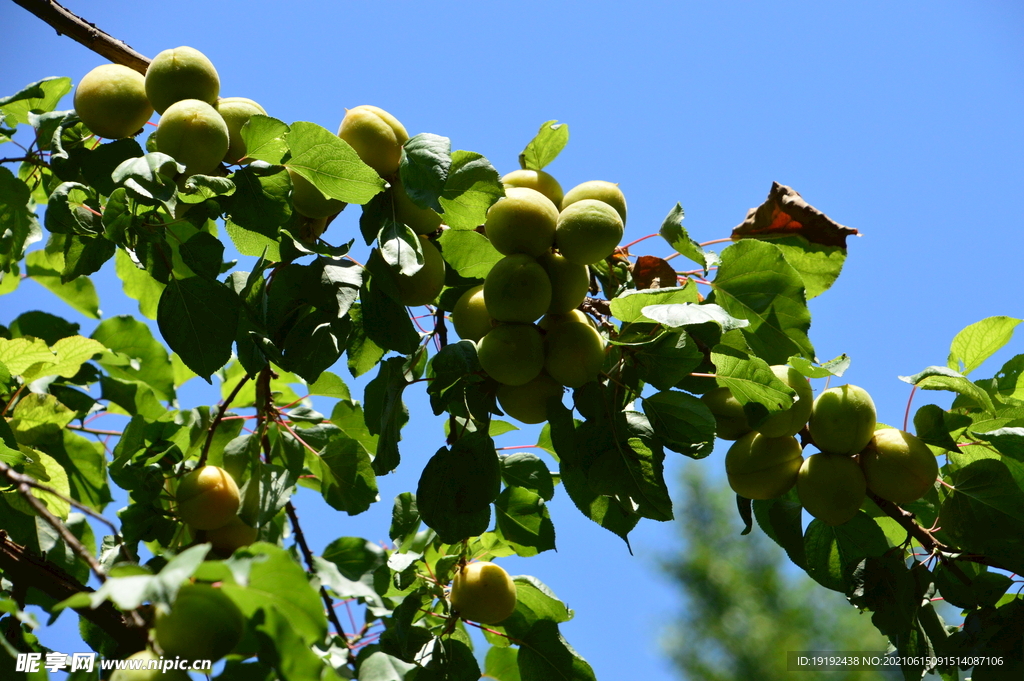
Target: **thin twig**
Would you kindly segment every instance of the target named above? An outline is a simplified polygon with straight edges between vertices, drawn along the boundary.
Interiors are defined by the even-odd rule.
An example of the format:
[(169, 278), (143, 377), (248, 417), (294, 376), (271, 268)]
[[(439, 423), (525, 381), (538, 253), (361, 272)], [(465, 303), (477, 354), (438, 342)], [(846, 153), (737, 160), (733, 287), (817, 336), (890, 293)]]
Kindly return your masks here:
[(245, 375), (238, 383), (220, 406), (216, 417), (211, 425), (198, 462), (197, 468), (204, 466), (216, 431), (231, 403), (239, 393), (243, 385), (249, 380), (249, 376)]
[(15, 4), (19, 5), (55, 29), (59, 35), (65, 35), (114, 63), (123, 65), (145, 74), (151, 60), (139, 53), (120, 40), (113, 37), (52, 0), (13, 0)]

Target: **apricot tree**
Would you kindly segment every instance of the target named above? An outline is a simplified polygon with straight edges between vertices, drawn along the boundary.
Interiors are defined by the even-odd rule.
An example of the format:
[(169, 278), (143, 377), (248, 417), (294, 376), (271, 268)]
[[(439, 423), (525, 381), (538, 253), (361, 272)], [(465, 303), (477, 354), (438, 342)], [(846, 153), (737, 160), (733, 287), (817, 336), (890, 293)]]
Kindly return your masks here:
[[(624, 540), (641, 520), (671, 522), (674, 513), (663, 471), (666, 456), (708, 457), (715, 443), (716, 415), (727, 414), (737, 470), (751, 490), (737, 502), (749, 532), (755, 523), (822, 587), (843, 592), (890, 639), (911, 679), (933, 670), (951, 679), (974, 658), (976, 680), (1021, 672), (1024, 607), (1012, 575), (1024, 573), (1024, 362), (1019, 354), (988, 381), (967, 376), (1010, 338), (1019, 319), (992, 317), (971, 325), (953, 340), (948, 362), (904, 379), (919, 389), (955, 392), (950, 410), (929, 403), (913, 416), (916, 437), (942, 464), (920, 497), (898, 504), (868, 490), (836, 514), (828, 489), (795, 490), (845, 476), (874, 430), (856, 422), (853, 450), (804, 456), (803, 449), (841, 429), (809, 410), (806, 382), (842, 376), (850, 360), (817, 361), (806, 301), (825, 292), (839, 275), (853, 229), (839, 225), (778, 182), (734, 230), (719, 254), (690, 237), (677, 204), (656, 233), (676, 252), (662, 259), (621, 244), (626, 198), (612, 182), (591, 179), (564, 193), (543, 169), (567, 146), (568, 126), (546, 121), (519, 157), (524, 173), (506, 183), (481, 153), (452, 149), (449, 138), (427, 132), (410, 136), (394, 115), (370, 105), (351, 108), (337, 134), (313, 122), (285, 122), (253, 105), (231, 128), (214, 106), (187, 91), (156, 102), (165, 116), (156, 135), (102, 141), (74, 110), (55, 110), (72, 79), (42, 79), (0, 100), (4, 139), (31, 129), (24, 156), (0, 167), (0, 296), (32, 277), (85, 316), (99, 317), (92, 277), (114, 273), (160, 334), (133, 317), (106, 318), (88, 338), (72, 322), (44, 312), (0, 320), (0, 561), (5, 655), (46, 648), (19, 619), (28, 604), (78, 612), (85, 641), (104, 655), (126, 657), (152, 647), (165, 653), (189, 633), (182, 600), (230, 602), (231, 635), (208, 643), (227, 658), (223, 679), (477, 679), (594, 679), (596, 674), (561, 634), (572, 612), (535, 576), (515, 576), (499, 607), (460, 611), (450, 585), (502, 556), (531, 556), (555, 548), (554, 526), (545, 502), (563, 492), (586, 517)], [(417, 488), (395, 498), (388, 548), (343, 535), (316, 555), (305, 540), (292, 498), (298, 485), (314, 490), (339, 514), (357, 515), (379, 501), (377, 479), (400, 466), (406, 390), (425, 390), (437, 420), (436, 451), (422, 468)], [(507, 430), (502, 410), (543, 426), (535, 454), (501, 455), (494, 440)], [(46, 3), (20, 2), (65, 33), (96, 46), (98, 30)], [(193, 377), (222, 381), (221, 404), (183, 407), (176, 390)], [(359, 235), (371, 252), (363, 265), (332, 225), (341, 211), (359, 211)], [(106, 413), (128, 418), (108, 457), (87, 423)], [(204, 522), (205, 471), (231, 480), (215, 521)], [(150, 60), (101, 35), (97, 52), (143, 74)], [(363, 628), (346, 633), (333, 606), (344, 599), (364, 605)], [(963, 628), (946, 626), (931, 603), (938, 594), (967, 613)], [(518, 216), (539, 204), (543, 228), (520, 239)], [(449, 336), (450, 314), (475, 308), (463, 340)], [(358, 403), (340, 373), (375, 374)], [(113, 484), (129, 493), (116, 523), (105, 516)], [(466, 626), (479, 627), (490, 646), (481, 670)], [(217, 97), (208, 66), (190, 49), (187, 61), (204, 74), (204, 98)], [(247, 271), (224, 259), (225, 236), (253, 264)], [(499, 216), (500, 248), (487, 238), (489, 216)], [(806, 524), (800, 497), (813, 498), (818, 518)], [(98, 542), (84, 516), (111, 529)], [(166, 56), (157, 75), (173, 81)], [(406, 306), (426, 307), (428, 324)], [(676, 270), (677, 255), (693, 263)]]

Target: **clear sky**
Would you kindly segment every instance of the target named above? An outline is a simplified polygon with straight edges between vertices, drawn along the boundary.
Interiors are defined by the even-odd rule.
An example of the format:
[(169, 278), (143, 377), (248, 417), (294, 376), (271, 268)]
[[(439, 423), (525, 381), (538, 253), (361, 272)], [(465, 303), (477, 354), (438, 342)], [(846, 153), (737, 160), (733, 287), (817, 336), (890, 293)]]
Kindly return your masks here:
[[(685, 225), (699, 242), (723, 237), (765, 198), (773, 180), (789, 185), (829, 216), (864, 233), (851, 241), (846, 268), (835, 287), (812, 302), (811, 338), (822, 360), (847, 352), (854, 361), (845, 379), (871, 391), (882, 421), (899, 426), (910, 388), (896, 378), (945, 361), (950, 340), (961, 327), (992, 315), (1024, 316), (1020, 271), (1024, 240), (1017, 210), (1024, 192), (1024, 4), (1011, 0), (826, 3), (818, 2), (461, 2), (131, 2), (67, 2), (68, 7), (150, 57), (164, 49), (186, 44), (204, 52), (218, 68), (224, 96), (248, 96), (283, 121), (307, 120), (335, 130), (347, 107), (371, 103), (394, 113), (412, 134), (430, 132), (452, 137), (453, 148), (481, 152), (502, 174), (515, 168), (518, 154), (544, 120), (568, 122), (572, 139), (548, 170), (567, 188), (592, 178), (618, 182), (630, 203), (625, 243), (655, 231), (677, 201), (686, 209)], [(633, 557), (619, 539), (582, 517), (560, 489), (551, 505), (559, 552), (505, 562), (511, 572), (537, 575), (577, 612), (561, 631), (604, 679), (675, 679), (657, 644), (664, 626), (683, 603), (657, 571), (655, 560), (677, 542), (675, 527), (644, 520), (632, 535)], [(49, 75), (79, 78), (104, 60), (46, 26), (12, 2), (0, 2), (0, 97)], [(357, 519), (324, 511), (310, 494), (296, 502), (318, 550), (338, 535), (385, 539), (392, 497), (413, 488), (419, 470), (444, 437), (422, 398), (409, 390), (409, 409), (422, 413), (405, 429), (400, 472), (381, 480), (381, 503)], [(0, 301), (0, 324), (29, 309), (47, 309), (82, 323), (87, 334), (94, 326), (30, 282)], [(138, 314), (132, 301), (123, 301), (109, 264), (98, 279), (104, 314)], [(357, 237), (357, 211), (350, 208), (326, 235), (333, 244)], [(723, 448), (696, 465), (668, 452), (670, 489), (682, 465), (723, 466)], [(977, 372), (986, 377), (1024, 347), (1020, 336)], [(638, 252), (666, 256), (669, 246), (654, 238), (639, 245)], [(500, 445), (531, 444), (534, 434), (503, 435)], [(918, 395), (914, 404), (950, 403), (944, 394)]]

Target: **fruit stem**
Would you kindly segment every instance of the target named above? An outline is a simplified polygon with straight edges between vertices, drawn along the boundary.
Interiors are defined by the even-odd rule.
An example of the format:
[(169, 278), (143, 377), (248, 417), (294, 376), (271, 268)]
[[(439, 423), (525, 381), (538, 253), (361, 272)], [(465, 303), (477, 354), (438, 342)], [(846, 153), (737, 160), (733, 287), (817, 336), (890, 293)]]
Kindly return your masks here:
[(629, 248), (647, 239), (659, 236), (661, 235), (658, 233), (652, 233), (637, 239), (623, 246), (619, 247), (620, 250), (627, 253)]
[(734, 240), (731, 237), (727, 238), (718, 239), (700, 243), (698, 245), (702, 247), (715, 244), (720, 243), (732, 242)]
[(119, 431), (90, 429), (83, 426), (79, 426), (71, 424), (67, 424), (66, 428), (90, 434), (102, 435), (121, 436), (123, 433)]
[(916, 385), (914, 385), (909, 395), (904, 416), (903, 429), (906, 432), (908, 429), (909, 414), (913, 398), (916, 391)]

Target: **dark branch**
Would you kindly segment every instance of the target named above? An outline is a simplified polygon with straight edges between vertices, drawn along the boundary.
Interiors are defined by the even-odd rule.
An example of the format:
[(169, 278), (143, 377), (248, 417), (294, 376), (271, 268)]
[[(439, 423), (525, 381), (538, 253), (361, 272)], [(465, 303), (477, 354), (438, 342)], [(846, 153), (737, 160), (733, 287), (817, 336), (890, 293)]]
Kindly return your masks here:
[(117, 39), (76, 15), (52, 0), (13, 0), (15, 4), (19, 5), (55, 29), (58, 34), (67, 36), (114, 63), (121, 64), (144, 74), (151, 60), (137, 52), (122, 41)]

